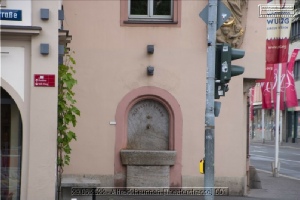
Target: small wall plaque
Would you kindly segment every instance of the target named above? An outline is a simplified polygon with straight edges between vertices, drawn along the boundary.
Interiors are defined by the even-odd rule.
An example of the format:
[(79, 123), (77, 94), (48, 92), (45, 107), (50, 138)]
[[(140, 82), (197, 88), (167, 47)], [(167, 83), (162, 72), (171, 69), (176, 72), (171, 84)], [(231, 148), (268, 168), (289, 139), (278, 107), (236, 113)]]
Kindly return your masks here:
[(53, 74), (34, 74), (34, 86), (37, 87), (55, 87), (55, 75)]

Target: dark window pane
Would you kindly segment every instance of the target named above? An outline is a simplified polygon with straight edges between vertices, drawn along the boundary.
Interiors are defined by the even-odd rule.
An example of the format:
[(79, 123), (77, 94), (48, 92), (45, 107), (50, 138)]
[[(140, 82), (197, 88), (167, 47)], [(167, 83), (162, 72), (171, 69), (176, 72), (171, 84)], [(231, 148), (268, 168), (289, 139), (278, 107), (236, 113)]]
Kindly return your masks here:
[(295, 81), (299, 81), (300, 79), (300, 60), (297, 60), (294, 65), (294, 77)]
[(131, 0), (130, 9), (130, 14), (133, 15), (147, 15), (148, 5), (148, 0)]
[(171, 15), (171, 0), (154, 0), (153, 11), (153, 15)]
[(296, 70), (296, 74), (294, 74), (295, 76), (295, 80), (299, 81), (300, 79), (300, 60), (297, 60), (295, 63), (294, 69)]

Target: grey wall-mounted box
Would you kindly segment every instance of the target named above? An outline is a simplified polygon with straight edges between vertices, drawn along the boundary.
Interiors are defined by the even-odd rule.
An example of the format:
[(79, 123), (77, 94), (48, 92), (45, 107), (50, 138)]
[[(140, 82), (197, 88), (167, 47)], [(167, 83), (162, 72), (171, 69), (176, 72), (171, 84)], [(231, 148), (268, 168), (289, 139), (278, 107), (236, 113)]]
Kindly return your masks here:
[(148, 66), (147, 69), (147, 75), (149, 76), (153, 76), (154, 72), (154, 67), (152, 66)]
[(153, 54), (154, 52), (154, 45), (147, 45), (147, 53), (149, 54)]
[(58, 20), (64, 20), (64, 10), (58, 10)]
[(49, 20), (49, 9), (43, 8), (41, 8), (40, 11), (40, 18), (43, 20)]
[(65, 49), (64, 45), (59, 45), (58, 48), (58, 54), (60, 55), (64, 55)]
[(58, 58), (58, 63), (59, 65), (63, 64), (63, 55), (59, 55)]
[(40, 53), (43, 55), (48, 55), (49, 53), (49, 44), (43, 43), (41, 43), (40, 46)]

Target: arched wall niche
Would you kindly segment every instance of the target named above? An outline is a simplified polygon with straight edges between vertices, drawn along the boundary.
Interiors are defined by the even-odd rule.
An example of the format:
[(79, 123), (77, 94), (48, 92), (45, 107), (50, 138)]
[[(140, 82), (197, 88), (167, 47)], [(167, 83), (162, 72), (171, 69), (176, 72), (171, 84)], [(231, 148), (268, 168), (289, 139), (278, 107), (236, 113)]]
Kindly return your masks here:
[(24, 157), (23, 158), (24, 146), (23, 141), (24, 135), (23, 126), (22, 111), (21, 109), (24, 103), (21, 98), (12, 86), (11, 86), (5, 81), (1, 78), (1, 122), (2, 120), (1, 129), (1, 167), (1, 181), (6, 183), (9, 187), (5, 187), (1, 188), (1, 196), (6, 199), (7, 198), (19, 199), (21, 194), (21, 183), (23, 175)]
[(138, 102), (149, 99), (156, 101), (163, 105), (169, 113), (169, 150), (173, 150), (176, 151), (176, 158), (175, 165), (170, 168), (170, 187), (181, 187), (182, 183), (181, 178), (182, 164), (182, 115), (180, 106), (176, 99), (167, 91), (163, 89), (157, 87), (151, 86), (145, 86), (133, 90), (124, 96), (120, 102), (117, 107), (115, 119), (116, 119), (116, 135), (115, 139), (114, 168), (114, 183), (115, 187), (126, 187), (126, 168), (121, 162), (120, 151), (127, 148), (127, 128), (128, 114), (131, 108)]
[(23, 120), (22, 113), (24, 116), (24, 110), (23, 105), (24, 103), (20, 95), (19, 96), (15, 89), (3, 79), (1, 77), (1, 86), (12, 98), (15, 102), (20, 111), (20, 113)]

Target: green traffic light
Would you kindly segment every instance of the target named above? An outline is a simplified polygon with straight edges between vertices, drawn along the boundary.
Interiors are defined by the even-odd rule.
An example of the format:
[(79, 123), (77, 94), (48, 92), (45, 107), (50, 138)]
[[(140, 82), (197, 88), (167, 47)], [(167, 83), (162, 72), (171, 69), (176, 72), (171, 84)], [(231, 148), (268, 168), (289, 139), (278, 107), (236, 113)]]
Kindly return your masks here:
[(215, 69), (215, 77), (216, 81), (215, 86), (215, 99), (219, 99), (221, 95), (222, 96), (225, 96), (225, 92), (229, 91), (228, 90), (228, 84), (230, 81), (232, 76), (236, 76), (240, 75), (244, 73), (244, 67), (236, 65), (232, 65), (232, 61), (235, 60), (239, 59), (244, 57), (245, 53), (245, 51), (240, 49), (230, 48), (232, 47), (228, 44), (225, 43), (221, 44), (216, 44), (216, 48)]
[(244, 57), (245, 53), (245, 51), (243, 50), (232, 48), (231, 49), (231, 60), (234, 60), (239, 59)]
[(231, 76), (236, 76), (240, 75), (244, 73), (244, 67), (233, 65), (231, 65)]

